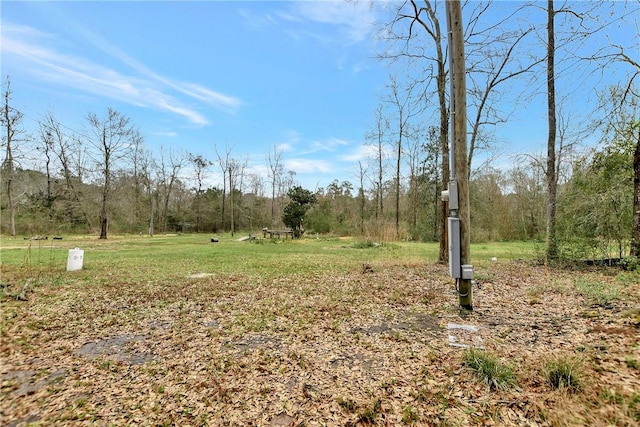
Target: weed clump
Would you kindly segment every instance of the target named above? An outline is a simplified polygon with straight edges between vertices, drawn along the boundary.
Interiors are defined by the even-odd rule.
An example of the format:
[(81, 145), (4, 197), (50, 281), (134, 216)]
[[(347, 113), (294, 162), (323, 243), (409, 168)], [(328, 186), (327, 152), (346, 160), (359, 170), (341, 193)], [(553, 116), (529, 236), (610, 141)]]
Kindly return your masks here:
[(380, 399), (376, 399), (371, 405), (364, 408), (358, 415), (358, 422), (365, 423), (374, 423), (382, 410), (382, 403)]
[(357, 404), (352, 400), (348, 398), (344, 398), (340, 397), (337, 399), (337, 403), (343, 408), (349, 412), (355, 412), (357, 409)]
[(367, 241), (358, 242), (351, 245), (352, 248), (357, 249), (367, 249), (376, 247), (380, 246), (380, 244), (376, 242), (374, 242), (370, 240), (365, 240)]
[(582, 384), (581, 376), (579, 374), (579, 364), (576, 360), (565, 357), (558, 357), (546, 363), (544, 371), (544, 375), (547, 381), (552, 388), (566, 390), (572, 392), (580, 391)]
[(463, 357), (464, 365), (468, 367), (476, 376), (480, 380), (488, 385), (490, 389), (497, 390), (507, 389), (515, 384), (515, 376), (511, 367), (500, 362), (496, 357), (485, 351), (471, 348), (466, 350)]
[(414, 424), (418, 422), (420, 418), (416, 411), (413, 407), (409, 406), (408, 406), (404, 408), (402, 416), (402, 422), (405, 424), (410, 425)]
[(583, 278), (578, 278), (575, 283), (576, 288), (581, 295), (598, 305), (605, 306), (618, 299), (620, 290), (619, 287), (613, 284), (603, 283), (599, 281), (596, 281)]

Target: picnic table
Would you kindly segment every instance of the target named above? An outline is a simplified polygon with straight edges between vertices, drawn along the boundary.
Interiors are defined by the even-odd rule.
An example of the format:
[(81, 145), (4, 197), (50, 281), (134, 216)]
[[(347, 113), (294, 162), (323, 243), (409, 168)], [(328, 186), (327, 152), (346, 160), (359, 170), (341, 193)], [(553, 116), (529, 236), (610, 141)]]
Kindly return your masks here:
[(263, 238), (266, 238), (267, 234), (269, 235), (269, 238), (275, 238), (273, 237), (281, 238), (281, 234), (285, 236), (285, 240), (290, 234), (292, 239), (293, 239), (294, 233), (293, 235), (293, 230), (289, 229), (283, 230), (271, 230), (266, 227), (262, 229), (263, 233)]

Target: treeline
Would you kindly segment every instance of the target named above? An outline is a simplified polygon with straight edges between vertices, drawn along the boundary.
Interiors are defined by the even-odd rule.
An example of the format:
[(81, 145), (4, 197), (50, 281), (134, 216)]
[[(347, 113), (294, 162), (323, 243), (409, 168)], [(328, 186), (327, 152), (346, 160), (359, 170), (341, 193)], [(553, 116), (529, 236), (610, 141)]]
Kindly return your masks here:
[[(607, 29), (636, 24), (639, 6), (620, 2), (565, 3), (557, 10), (554, 3), (518, 5), (469, 2), (463, 14), (470, 28), (465, 35), (468, 160), (472, 241), (539, 239), (547, 262), (557, 257), (603, 257), (640, 255), (640, 115), (638, 110), (640, 65), (635, 48), (637, 40), (615, 40)], [(281, 228), (289, 191), (298, 185), (294, 171), (284, 170), (283, 152), (274, 147), (267, 155), (266, 175), (260, 175), (228, 147), (214, 147), (209, 154), (164, 150), (154, 155), (144, 144), (143, 137), (125, 114), (109, 108), (103, 115), (88, 113), (84, 132), (77, 132), (58, 122), (50, 113), (37, 124), (37, 134), (25, 134), (22, 113), (12, 108), (10, 85), (7, 78), (1, 115), (3, 160), (0, 228), (3, 234), (66, 233), (94, 233), (105, 239), (108, 233), (205, 232), (258, 232), (262, 227)], [(310, 189), (315, 197), (300, 227), (311, 233), (361, 236), (366, 239), (440, 241), (440, 262), (447, 257), (447, 206), (440, 197), (450, 178), (449, 137), (448, 48), (442, 2), (425, 0), (398, 3), (390, 21), (382, 24), (380, 57), (402, 71), (390, 76), (366, 139), (369, 156), (356, 164), (356, 181), (334, 181), (324, 188)], [(535, 136), (547, 140), (543, 155), (523, 154), (509, 158), (509, 166), (498, 167), (489, 156), (498, 147), (492, 129), (506, 122), (523, 103), (536, 101), (542, 92), (547, 100), (548, 135)], [(617, 84), (589, 77), (610, 75), (618, 74)], [(584, 111), (588, 96), (599, 99), (599, 105)], [(27, 152), (36, 167), (25, 168)]]
[[(281, 153), (270, 154), (274, 175), (265, 179), (246, 171), (242, 163), (233, 159), (229, 151), (221, 156), (217, 166), (199, 156), (171, 152), (154, 159), (142, 141), (127, 146), (128, 154), (111, 165), (107, 203), (108, 231), (119, 234), (194, 232), (220, 233), (224, 232), (259, 233), (262, 227), (281, 228), (283, 210), (289, 201), (287, 193), (296, 183), (293, 174), (283, 173)], [(562, 178), (558, 194), (558, 230), (565, 255), (598, 257), (624, 256), (628, 250), (633, 212), (634, 156), (640, 136), (636, 107), (612, 118), (601, 144), (585, 153), (566, 156), (560, 169)], [(105, 188), (105, 167), (90, 167), (105, 153), (62, 132), (62, 128), (50, 117), (43, 125), (40, 142), (29, 149), (43, 155), (42, 170), (26, 170), (16, 166), (12, 179), (14, 198), (16, 234), (25, 236), (76, 233), (100, 234)], [(441, 182), (425, 158), (415, 172), (400, 183), (400, 235), (395, 224), (396, 182), (392, 179), (384, 181), (381, 194), (376, 187), (335, 180), (326, 187), (315, 190), (316, 202), (306, 215), (303, 226), (307, 233), (360, 236), (365, 239), (435, 241), (439, 240), (440, 200)], [(527, 240), (545, 238), (546, 193), (544, 158), (524, 155), (514, 160), (516, 165), (505, 171), (489, 167), (474, 171), (470, 180), (472, 241)], [(11, 235), (6, 186), (9, 181), (6, 160), (2, 169), (2, 233)], [(225, 173), (224, 186), (206, 186), (206, 178), (221, 164)], [(188, 168), (191, 172), (187, 178), (184, 173)]]
[[(283, 170), (283, 152), (274, 148), (267, 156), (268, 177), (263, 177), (249, 171), (246, 163), (234, 157), (231, 149), (213, 147), (216, 162), (188, 153), (162, 150), (156, 159), (145, 145), (141, 135), (124, 114), (109, 108), (102, 117), (90, 112), (86, 118), (90, 132), (72, 132), (50, 114), (39, 125), (38, 135), (25, 135), (21, 113), (10, 107), (10, 87), (7, 81), (3, 119), (5, 156), (2, 166), (1, 226), (3, 235), (42, 235), (76, 233), (91, 233), (106, 239), (107, 233), (147, 234), (183, 232), (231, 233), (259, 233), (263, 227), (283, 228), (283, 212), (289, 201), (288, 192), (298, 185), (293, 172)], [(565, 139), (558, 164), (558, 229), (560, 248), (565, 256), (578, 257), (624, 256), (628, 251), (633, 223), (634, 181), (637, 177), (640, 125), (638, 107), (635, 102), (620, 103), (623, 93), (614, 87), (607, 95), (609, 111), (600, 143), (579, 155), (575, 139)], [(360, 236), (365, 239), (392, 240), (438, 241), (441, 236), (439, 226), (442, 217), (441, 182), (438, 165), (443, 159), (427, 144), (422, 144), (409, 156), (416, 165), (397, 175), (388, 165), (371, 176), (362, 167), (359, 182), (335, 180), (326, 187), (313, 190), (314, 204), (306, 213), (302, 226), (308, 233)], [(546, 211), (548, 204), (544, 156), (521, 155), (515, 159), (511, 168), (502, 170), (488, 166), (474, 170), (470, 177), (472, 241), (485, 241), (546, 239)], [(20, 166), (27, 153), (37, 157), (40, 170), (26, 169)], [(215, 170), (221, 183), (213, 186), (207, 184)]]

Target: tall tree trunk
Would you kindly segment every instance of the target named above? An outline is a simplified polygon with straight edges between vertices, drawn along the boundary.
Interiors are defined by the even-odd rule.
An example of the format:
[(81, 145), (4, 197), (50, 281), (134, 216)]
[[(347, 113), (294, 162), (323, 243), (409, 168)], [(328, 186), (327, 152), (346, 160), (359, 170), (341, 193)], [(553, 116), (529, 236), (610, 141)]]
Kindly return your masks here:
[(16, 233), (15, 220), (15, 207), (13, 197), (13, 169), (7, 169), (6, 176), (7, 176), (6, 180), (7, 194), (8, 201), (9, 219), (10, 219), (9, 230), (11, 236), (15, 237)]
[[(434, 206), (433, 204), (434, 209), (433, 238), (434, 240), (438, 238), (439, 232), (446, 232), (446, 230), (439, 230), (443, 226), (441, 219), (446, 212), (442, 212), (442, 207), (444, 206), (446, 211), (446, 206), (441, 199), (441, 193), (442, 189), (441, 185), (441, 181), (438, 181), (437, 172), (434, 176), (435, 191)], [(443, 248), (441, 246), (438, 260), (443, 263), (446, 262), (439, 258), (444, 255), (442, 253)], [(435, 157), (435, 170), (438, 171), (438, 154)], [(437, 148), (440, 152), (442, 151), (441, 147)], [(446, 246), (444, 250), (446, 253)]]
[[(438, 76), (437, 80), (440, 116), (440, 147), (442, 159), (441, 176), (441, 189), (446, 189), (450, 178), (449, 157), (449, 140), (448, 136), (449, 118), (446, 97), (446, 72), (443, 60), (438, 62)], [(440, 235), (439, 242), (439, 253), (438, 262), (443, 263), (447, 263), (448, 259), (448, 232), (447, 228), (448, 208), (447, 204), (438, 197), (438, 201), (440, 209), (439, 222), (439, 231)], [(439, 59), (442, 56), (441, 49), (438, 44)]]
[(364, 189), (364, 178), (365, 172), (362, 165), (361, 161), (358, 162), (359, 168), (359, 205), (360, 217), (359, 226), (360, 236), (364, 235), (365, 211), (365, 205), (366, 201)]
[(383, 155), (383, 137), (379, 124), (378, 143), (377, 155), (378, 165), (378, 171), (377, 194), (377, 202), (378, 204), (376, 213), (376, 217), (378, 217), (382, 220), (384, 216), (383, 213)]
[[(432, 20), (434, 28), (432, 35), (436, 49), (436, 55), (437, 73), (436, 80), (438, 96), (438, 102), (440, 117), (439, 134), (440, 148), (442, 158), (441, 169), (441, 189), (446, 189), (450, 178), (449, 137), (449, 114), (446, 95), (447, 95), (447, 73), (445, 65), (445, 58), (442, 47), (442, 36), (439, 21), (433, 9), (429, 4), (428, 11)], [(447, 228), (448, 208), (447, 204), (438, 197), (438, 201), (440, 210), (439, 221), (439, 251), (438, 262), (445, 263), (448, 261), (448, 232)]]
[(400, 239), (400, 192), (401, 188), (400, 183), (401, 173), (402, 143), (402, 136), (404, 131), (402, 123), (403, 118), (400, 114), (400, 121), (399, 136), (397, 148), (396, 180), (395, 187), (396, 187), (395, 202), (395, 225), (396, 239)]
[(148, 232), (149, 236), (153, 236), (154, 234), (154, 196), (152, 195), (150, 189), (149, 192), (150, 199), (149, 208), (149, 228)]
[(221, 211), (222, 229), (223, 233), (225, 230), (225, 221), (226, 199), (226, 187), (227, 189), (226, 180), (226, 173), (223, 169), (223, 187), (221, 205)]
[[(440, 135), (439, 139), (442, 158), (442, 166), (440, 179), (442, 188), (446, 188), (450, 179), (449, 160), (449, 139), (448, 141), (449, 123), (448, 107), (446, 98), (447, 92), (446, 84), (447, 82), (447, 72), (445, 66), (445, 57), (442, 47), (443, 39), (438, 16), (434, 7), (430, 1), (425, 1), (423, 7), (418, 7), (416, 0), (410, 0), (413, 11), (411, 18), (421, 25), (433, 40), (436, 51), (436, 58), (434, 59), (437, 69), (436, 80), (438, 96), (438, 103), (440, 115)], [(447, 226), (448, 208), (447, 204), (442, 201), (438, 195), (436, 211), (439, 207), (439, 234), (440, 232), (438, 262), (442, 263), (446, 263), (448, 259), (448, 235)], [(426, 12), (428, 18), (427, 22), (420, 17), (422, 12)]]
[(9, 216), (9, 231), (10, 235), (15, 237), (16, 233), (15, 220), (15, 209), (13, 189), (14, 172), (13, 141), (15, 132), (14, 125), (19, 120), (18, 116), (12, 116), (9, 101), (11, 95), (9, 79), (7, 77), (7, 86), (4, 94), (5, 100), (2, 121), (6, 129), (6, 153), (3, 165), (3, 174), (6, 180), (6, 184)]
[(547, 45), (547, 73), (548, 107), (548, 134), (547, 155), (546, 176), (548, 197), (547, 202), (546, 229), (546, 263), (548, 264), (558, 257), (556, 229), (557, 174), (556, 173), (556, 114), (555, 91), (555, 36), (554, 23), (555, 13), (553, 0), (548, 0), (547, 16), (548, 20), (547, 27), (548, 44)]
[(106, 137), (106, 130), (103, 129), (103, 142), (105, 158), (104, 159), (104, 185), (102, 193), (100, 221), (100, 234), (99, 239), (107, 239), (108, 221), (107, 215), (108, 215), (107, 205), (109, 197), (110, 177), (110, 160)]
[(230, 219), (231, 235), (233, 238), (234, 234), (235, 227), (234, 216), (234, 210), (233, 187), (233, 167), (229, 167), (229, 185)]
[(633, 165), (634, 173), (634, 186), (633, 209), (633, 217), (632, 232), (630, 252), (630, 256), (640, 257), (640, 122), (638, 122), (636, 127), (638, 134), (634, 155)]

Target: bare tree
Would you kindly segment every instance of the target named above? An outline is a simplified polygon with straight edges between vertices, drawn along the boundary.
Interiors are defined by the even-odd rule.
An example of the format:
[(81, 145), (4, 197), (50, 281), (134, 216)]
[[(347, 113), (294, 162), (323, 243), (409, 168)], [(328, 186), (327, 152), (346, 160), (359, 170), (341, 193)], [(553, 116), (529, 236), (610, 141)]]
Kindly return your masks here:
[(139, 171), (142, 184), (147, 201), (148, 217), (148, 236), (154, 236), (154, 220), (157, 203), (156, 198), (158, 194), (157, 184), (157, 180), (154, 179), (153, 172), (154, 168), (157, 169), (157, 166), (148, 151), (144, 149), (138, 159)]
[(358, 187), (359, 210), (359, 227), (360, 235), (364, 235), (365, 213), (366, 199), (364, 185), (364, 179), (366, 175), (366, 169), (360, 160), (358, 163), (359, 170), (358, 168), (359, 188)]
[(405, 87), (401, 87), (395, 76), (390, 76), (390, 82), (388, 86), (389, 93), (386, 102), (390, 105), (394, 112), (394, 116), (392, 122), (395, 126), (393, 133), (396, 139), (395, 148), (396, 156), (395, 179), (395, 222), (396, 238), (399, 238), (400, 230), (400, 206), (401, 184), (401, 165), (402, 165), (404, 142), (413, 137), (410, 121), (416, 114), (415, 101), (413, 92), (416, 82), (411, 80)]
[(144, 177), (142, 169), (142, 165), (147, 162), (150, 155), (143, 143), (143, 139), (139, 133), (135, 134), (132, 143), (132, 157), (131, 161), (133, 169), (134, 193), (134, 222), (138, 224), (146, 217), (146, 208), (143, 203), (144, 187)]
[(516, 212), (518, 223), (518, 228), (517, 233), (522, 240), (536, 239), (542, 237), (544, 230), (546, 205), (545, 200), (546, 196), (544, 168), (544, 159), (540, 156), (521, 156), (522, 158), (515, 162), (516, 165), (509, 172), (509, 181), (513, 188), (514, 211)]
[(269, 177), (271, 181), (272, 194), (271, 195), (271, 227), (274, 228), (275, 214), (276, 191), (279, 187), (283, 172), (283, 165), (281, 164), (282, 160), (283, 150), (274, 146), (272, 150), (268, 154), (267, 159), (267, 163), (269, 171)]
[(227, 167), (229, 179), (229, 194), (230, 216), (230, 220), (231, 236), (234, 237), (235, 227), (235, 214), (234, 191), (236, 174), (237, 174), (240, 167), (239, 163), (234, 159), (230, 159)]
[(225, 152), (221, 154), (218, 150), (217, 146), (213, 146), (218, 160), (218, 164), (220, 168), (223, 181), (222, 196), (221, 204), (222, 227), (223, 231), (225, 228), (226, 194), (227, 183), (227, 179), (229, 172), (231, 159), (230, 157), (233, 147), (225, 146)]
[(640, 123), (636, 123), (637, 138), (634, 153), (633, 163), (634, 175), (633, 207), (633, 214), (632, 227), (630, 251), (630, 256), (640, 257)]
[(128, 117), (109, 107), (106, 115), (100, 119), (95, 113), (89, 113), (87, 117), (89, 128), (88, 140), (95, 150), (91, 155), (99, 170), (99, 175), (102, 182), (102, 191), (100, 217), (100, 239), (107, 239), (109, 206), (112, 187), (112, 175), (116, 167), (131, 154), (132, 146), (135, 139), (140, 137), (139, 132), (130, 125)]
[(482, 29), (478, 29), (481, 16), (488, 10), (491, 3), (478, 3), (476, 9), (471, 12), (470, 25), (467, 30), (466, 45), (471, 48), (466, 50), (467, 73), (470, 86), (468, 92), (472, 109), (475, 110), (470, 121), (471, 129), (468, 154), (468, 169), (471, 174), (473, 157), (478, 149), (487, 147), (481, 147), (481, 128), (488, 125), (494, 126), (506, 122), (510, 113), (496, 109), (493, 100), (499, 98), (504, 101), (502, 94), (497, 90), (513, 79), (532, 72), (544, 59), (530, 57), (519, 49), (527, 37), (534, 32), (534, 27), (505, 31), (504, 29), (522, 8), (517, 8), (505, 18)]
[(45, 160), (45, 170), (47, 183), (46, 184), (46, 191), (44, 197), (44, 204), (50, 220), (53, 215), (53, 205), (54, 197), (52, 187), (52, 162), (55, 156), (54, 149), (55, 148), (54, 135), (48, 127), (46, 122), (41, 122), (39, 126), (40, 145), (38, 145), (37, 150), (43, 153)]
[(382, 105), (378, 105), (375, 114), (375, 122), (374, 129), (366, 133), (365, 138), (370, 141), (372, 141), (372, 145), (375, 151), (375, 158), (377, 175), (374, 181), (376, 205), (375, 215), (377, 219), (383, 217), (384, 202), (383, 204), (384, 197), (383, 193), (384, 171), (385, 145), (385, 140), (389, 127), (389, 120), (385, 117)]
[(546, 247), (545, 258), (547, 263), (556, 259), (558, 255), (556, 228), (557, 186), (556, 163), (556, 136), (557, 126), (556, 121), (555, 82), (556, 78), (555, 73), (555, 29), (554, 25), (555, 21), (554, 0), (548, 0), (547, 5), (547, 48), (546, 53), (547, 71), (547, 97), (548, 119), (547, 158), (546, 164), (547, 200), (546, 231)]
[[(243, 198), (242, 198), (244, 187), (245, 170), (248, 162), (246, 159), (242, 160), (237, 160), (233, 159), (231, 167), (230, 174), (231, 219), (232, 233), (232, 237), (236, 227), (236, 220), (237, 216), (236, 211), (236, 206), (242, 202)], [(236, 201), (235, 196), (236, 190), (241, 197), (239, 201)]]
[(250, 232), (253, 233), (254, 220), (263, 219), (267, 217), (266, 211), (264, 215), (259, 208), (264, 197), (264, 181), (262, 175), (255, 173), (249, 173), (247, 177), (249, 190), (250, 194), (248, 202), (249, 202), (249, 220)]
[(184, 166), (185, 162), (183, 155), (170, 151), (167, 158), (165, 158), (164, 150), (161, 150), (160, 162), (158, 166), (159, 170), (159, 182), (162, 192), (162, 209), (161, 213), (162, 225), (162, 229), (163, 233), (166, 233), (168, 228), (169, 204), (175, 187), (179, 177), (179, 173)]
[[(575, 68), (576, 62), (568, 62), (582, 60), (573, 52), (580, 51), (581, 47), (588, 43), (590, 37), (610, 24), (601, 19), (602, 6), (605, 2), (587, 2), (571, 4), (564, 0), (560, 8), (555, 8), (555, 0), (548, 0), (546, 7), (541, 7), (546, 14), (545, 51), (547, 110), (548, 125), (547, 154), (545, 171), (547, 191), (546, 237), (545, 261), (549, 263), (558, 258), (557, 216), (558, 170), (558, 133), (557, 129), (558, 123), (556, 107), (557, 98), (556, 89), (556, 82), (558, 77), (556, 64), (563, 64), (564, 69)], [(556, 19), (560, 14), (566, 18), (559, 22), (560, 26), (556, 26)], [(565, 53), (560, 56), (561, 49)], [(574, 76), (574, 80), (580, 77)]]
[(23, 116), (22, 113), (10, 106), (12, 92), (10, 88), (10, 78), (7, 76), (4, 97), (4, 103), (0, 117), (0, 122), (4, 128), (4, 132), (1, 139), (5, 149), (5, 157), (2, 164), (2, 174), (5, 181), (9, 215), (9, 232), (11, 236), (16, 236), (15, 216), (16, 210), (14, 196), (13, 185), (15, 177), (15, 153), (19, 139), (18, 136), (23, 132), (20, 128)]
[(54, 116), (52, 112), (49, 112), (40, 126), (41, 132), (47, 140), (50, 145), (50, 149), (56, 158), (60, 168), (64, 182), (60, 196), (65, 204), (65, 213), (69, 220), (70, 225), (77, 222), (78, 212), (80, 217), (81, 216), (89, 230), (93, 229), (93, 223), (90, 216), (87, 211), (83, 202), (81, 192), (78, 187), (82, 185), (82, 176), (84, 175), (85, 161), (86, 156), (83, 153), (83, 146), (82, 142), (64, 132), (61, 125)]
[(420, 191), (420, 165), (424, 159), (423, 155), (425, 154), (424, 150), (427, 149), (428, 144), (424, 144), (421, 133), (416, 130), (416, 133), (406, 140), (405, 148), (403, 148), (409, 170), (409, 187), (408, 191), (409, 205), (409, 220), (411, 236), (414, 240), (418, 239), (418, 228), (420, 200), (422, 195)]
[[(449, 180), (449, 115), (447, 99), (447, 83), (448, 73), (446, 67), (446, 37), (443, 37), (436, 2), (427, 0), (420, 4), (415, 0), (410, 0), (399, 7), (395, 18), (389, 27), (386, 33), (391, 41), (401, 42), (403, 46), (400, 54), (396, 55), (385, 54), (382, 58), (396, 60), (402, 57), (433, 64), (424, 71), (428, 81), (435, 80), (438, 100), (439, 124), (439, 137), (442, 160), (441, 181), (443, 188)], [(447, 227), (447, 204), (438, 199), (440, 210), (440, 222), (439, 227), (440, 235), (439, 262), (445, 262), (448, 258)], [(416, 51), (411, 43), (420, 28), (428, 35), (435, 52), (426, 49), (420, 44)], [(399, 35), (394, 27), (408, 20), (409, 24), (405, 34), (403, 29)]]

